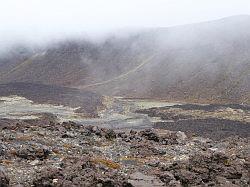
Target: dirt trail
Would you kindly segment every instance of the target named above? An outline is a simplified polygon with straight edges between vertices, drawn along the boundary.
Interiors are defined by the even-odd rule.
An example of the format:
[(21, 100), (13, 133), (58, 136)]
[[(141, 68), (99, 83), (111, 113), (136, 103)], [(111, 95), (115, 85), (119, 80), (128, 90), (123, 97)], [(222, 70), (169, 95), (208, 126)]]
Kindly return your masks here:
[(104, 85), (117, 80), (121, 79), (126, 77), (132, 73), (136, 72), (138, 70), (145, 65), (151, 62), (151, 60), (157, 55), (152, 55), (152, 56), (145, 60), (139, 65), (129, 71), (118, 76), (108, 80), (100, 82), (87, 85), (77, 87), (77, 88), (82, 89), (83, 89), (96, 86)]
[(26, 65), (30, 64), (36, 57), (44, 55), (44, 52), (40, 53), (37, 53), (32, 56), (16, 66), (7, 72), (2, 74), (0, 74), (0, 80), (5, 77), (14, 72), (18, 70)]

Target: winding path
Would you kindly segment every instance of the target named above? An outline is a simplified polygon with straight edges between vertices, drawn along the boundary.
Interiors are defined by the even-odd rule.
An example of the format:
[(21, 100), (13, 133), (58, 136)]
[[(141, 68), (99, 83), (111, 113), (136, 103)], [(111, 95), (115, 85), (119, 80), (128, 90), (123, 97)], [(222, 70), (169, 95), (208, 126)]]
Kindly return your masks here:
[(129, 71), (118, 76), (108, 80), (100, 82), (87, 85), (79, 86), (76, 88), (83, 89), (96, 86), (104, 85), (117, 80), (121, 79), (126, 77), (132, 73), (136, 72), (138, 70), (142, 67), (150, 62), (151, 62), (151, 61), (156, 55), (157, 54), (153, 55), (145, 60), (140, 64), (134, 68)]

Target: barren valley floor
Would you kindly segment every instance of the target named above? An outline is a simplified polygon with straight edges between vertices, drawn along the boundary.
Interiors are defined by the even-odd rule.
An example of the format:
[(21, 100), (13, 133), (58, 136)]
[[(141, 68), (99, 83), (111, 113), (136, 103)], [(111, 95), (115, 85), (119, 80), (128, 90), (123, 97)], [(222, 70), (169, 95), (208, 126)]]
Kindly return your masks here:
[(222, 185), (249, 186), (250, 130), (250, 121), (249, 105), (206, 105), (171, 103), (164, 101), (104, 97), (100, 108), (95, 111), (95, 115), (87, 115), (78, 110), (78, 106), (67, 106), (34, 102), (22, 96), (14, 95), (0, 97), (0, 177), (2, 186), (14, 185), (25, 186), (146, 186), (214, 186)]

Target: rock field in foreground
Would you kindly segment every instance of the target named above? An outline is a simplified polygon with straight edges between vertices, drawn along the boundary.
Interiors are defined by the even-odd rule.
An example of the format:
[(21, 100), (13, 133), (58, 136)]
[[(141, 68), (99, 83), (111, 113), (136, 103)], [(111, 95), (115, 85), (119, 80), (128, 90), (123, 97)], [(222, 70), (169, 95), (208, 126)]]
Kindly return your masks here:
[(242, 138), (235, 136), (216, 141), (207, 138), (195, 137), (187, 137), (184, 133), (165, 130), (150, 129), (138, 131), (115, 131), (93, 126), (83, 126), (71, 122), (57, 123), (53, 117), (44, 115), (46, 116), (38, 120), (22, 120), (24, 121), (0, 119), (0, 187), (15, 186), (94, 186), (98, 187), (113, 186), (122, 186), (126, 187), (141, 186), (249, 186), (250, 167), (250, 149), (249, 138)]

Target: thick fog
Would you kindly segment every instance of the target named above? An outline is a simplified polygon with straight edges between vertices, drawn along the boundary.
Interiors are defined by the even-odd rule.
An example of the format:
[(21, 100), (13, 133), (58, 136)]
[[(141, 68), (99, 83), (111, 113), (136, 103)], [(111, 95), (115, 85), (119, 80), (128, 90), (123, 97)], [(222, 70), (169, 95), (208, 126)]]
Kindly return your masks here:
[(249, 89), (248, 84), (249, 80), (250, 28), (250, 2), (241, 0), (233, 1), (181, 0), (129, 0), (125, 1), (111, 0), (102, 1), (98, 0), (85, 1), (75, 0), (68, 1), (64, 0), (24, 0), (20, 1), (8, 0), (0, 5), (0, 83), (15, 82), (27, 82), (57, 85), (92, 90), (105, 95), (127, 95), (133, 97), (163, 98), (167, 97), (180, 99), (198, 94), (198, 98), (208, 98), (212, 96), (224, 97), (243, 102), (248, 98)]
[(52, 39), (57, 39), (70, 37), (85, 36), (96, 38), (110, 32), (126, 31), (148, 27), (166, 27), (175, 25), (179, 25), (216, 19), (229, 16), (241, 14), (250, 14), (250, 0), (206, 0), (152, 0), (107, 0), (103, 1), (99, 0), (13, 0), (0, 0), (0, 38), (1, 48), (5, 44), (9, 44), (13, 42), (31, 41), (36, 42), (49, 41)]

